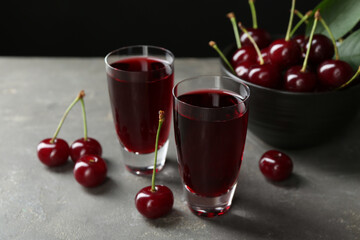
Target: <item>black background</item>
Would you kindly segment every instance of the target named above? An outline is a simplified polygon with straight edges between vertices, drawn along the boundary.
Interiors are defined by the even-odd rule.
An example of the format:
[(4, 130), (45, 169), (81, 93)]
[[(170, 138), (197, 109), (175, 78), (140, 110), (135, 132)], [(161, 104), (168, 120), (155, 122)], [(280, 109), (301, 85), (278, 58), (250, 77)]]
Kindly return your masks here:
[[(227, 12), (234, 11), (238, 19), (247, 27), (252, 26), (251, 15), (247, 0), (211, 1), (195, 0), (191, 1), (169, 0), (148, 1), (130, 0), (105, 1), (49, 0), (27, 1), (21, 0), (2, 3), (0, 9), (1, 42), (0, 47), (0, 55), (5, 56), (103, 56), (111, 50), (127, 45), (144, 44), (161, 46), (173, 51), (176, 57), (205, 57), (216, 56), (215, 52), (208, 45), (209, 40), (215, 40), (221, 49), (231, 43), (235, 42), (230, 22), (226, 17)], [(291, 0), (257, 0), (256, 5), (259, 27), (267, 29), (274, 38), (281, 37), (286, 32), (291, 4)], [(304, 13), (318, 4), (321, 0), (298, 0), (295, 7)], [(294, 16), (294, 24), (299, 19)]]

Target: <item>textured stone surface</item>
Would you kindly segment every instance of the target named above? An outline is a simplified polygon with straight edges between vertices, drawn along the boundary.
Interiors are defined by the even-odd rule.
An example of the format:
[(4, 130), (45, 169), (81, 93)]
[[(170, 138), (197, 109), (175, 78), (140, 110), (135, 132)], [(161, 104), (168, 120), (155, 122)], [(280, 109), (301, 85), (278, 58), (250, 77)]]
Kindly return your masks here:
[[(134, 207), (134, 195), (143, 187), (150, 184), (150, 178), (134, 176), (127, 172), (119, 158), (120, 152), (113, 125), (107, 90), (103, 58), (11, 58), (1, 57), (0, 62), (0, 137), (0, 239), (35, 239), (39, 240), (58, 239), (245, 239), (360, 239), (360, 126), (358, 118), (349, 131), (342, 136), (318, 147), (304, 150), (286, 151), (293, 159), (295, 166), (292, 178), (282, 183), (274, 184), (265, 180), (258, 169), (258, 159), (267, 150), (271, 148), (249, 133), (246, 144), (244, 159), (232, 208), (228, 214), (214, 219), (205, 219), (194, 216), (183, 202), (181, 181), (177, 169), (175, 146), (172, 134), (166, 168), (158, 175), (157, 183), (165, 184), (173, 190), (175, 197), (174, 210), (167, 217), (151, 221), (143, 218)], [(72, 175), (73, 164), (69, 161), (66, 166), (52, 169), (46, 168), (37, 160), (36, 147), (39, 141), (52, 135), (65, 109), (81, 89), (85, 89), (89, 131), (89, 135), (98, 139), (102, 144), (109, 170), (107, 183), (95, 189), (86, 189), (77, 184)], [(220, 73), (218, 61), (214, 59), (177, 59), (175, 66), (175, 81), (197, 75)], [(65, 123), (59, 137), (65, 138), (69, 143), (83, 135), (80, 106), (76, 106)]]

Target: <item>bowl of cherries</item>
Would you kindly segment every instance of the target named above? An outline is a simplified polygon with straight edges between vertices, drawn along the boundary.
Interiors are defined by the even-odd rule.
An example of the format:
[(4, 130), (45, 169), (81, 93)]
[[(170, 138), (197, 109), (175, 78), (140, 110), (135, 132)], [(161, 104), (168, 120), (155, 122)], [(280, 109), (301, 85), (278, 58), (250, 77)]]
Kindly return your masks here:
[[(227, 47), (222, 53), (213, 40), (209, 43), (221, 56), (221, 67), (223, 74), (245, 83), (250, 87), (251, 95), (251, 102), (249, 116), (249, 130), (267, 144), (280, 148), (305, 148), (324, 142), (328, 139), (338, 136), (355, 118), (360, 107), (360, 86), (358, 77), (360, 73), (360, 68), (356, 70), (348, 63), (342, 60), (339, 56), (337, 45), (330, 30), (325, 21), (321, 16), (319, 10), (314, 13), (310, 11), (303, 16), (296, 26), (292, 29), (292, 23), (295, 10), (295, 0), (292, 0), (292, 4), (288, 29), (285, 38), (272, 41), (269, 33), (257, 27), (255, 9), (253, 0), (248, 0), (255, 20), (253, 28), (245, 28), (241, 23), (237, 24), (234, 13), (227, 14), (233, 25), (237, 44)], [(296, 30), (300, 25), (312, 17), (314, 18), (310, 36), (300, 35), (293, 37)], [(319, 21), (329, 33), (330, 38), (321, 34), (313, 34)], [(242, 36), (238, 32), (238, 27), (243, 31)]]

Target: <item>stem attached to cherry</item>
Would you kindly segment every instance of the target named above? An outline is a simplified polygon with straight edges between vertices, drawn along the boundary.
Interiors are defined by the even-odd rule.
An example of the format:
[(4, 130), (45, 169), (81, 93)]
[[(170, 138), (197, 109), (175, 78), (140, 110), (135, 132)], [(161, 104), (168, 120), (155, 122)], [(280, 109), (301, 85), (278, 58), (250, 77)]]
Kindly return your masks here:
[(249, 2), (248, 0), (252, 16), (253, 28), (256, 29), (258, 28), (257, 21), (256, 11), (255, 7), (254, 0), (249, 0)]
[(290, 38), (294, 35), (298, 28), (311, 16), (312, 12), (312, 10), (311, 10), (307, 12), (295, 26), (290, 33)]
[(347, 86), (353, 82), (360, 74), (360, 66), (359, 66), (357, 71), (350, 80), (343, 84), (339, 87), (335, 90), (337, 90), (341, 89)]
[[(84, 132), (84, 140), (87, 141), (87, 121), (86, 116), (85, 105), (83, 97), (79, 100), (81, 101), (82, 111), (83, 118)], [(85, 94), (84, 95), (85, 97)]]
[(303, 72), (305, 72), (307, 65), (308, 60), (310, 53), (311, 46), (313, 38), (314, 33), (316, 28), (317, 23), (320, 17), (320, 13), (318, 9), (315, 14), (315, 18), (314, 21), (310, 35), (308, 42), (308, 45), (305, 57), (303, 64), (303, 65), (300, 71)]
[(290, 39), (290, 33), (292, 26), (294, 12), (295, 6), (295, 0), (292, 0), (292, 4), (291, 9), (289, 22), (287, 31), (285, 39), (287, 41), (291, 40)]
[(225, 56), (218, 47), (214, 41), (210, 41), (209, 44), (209, 46), (216, 50), (217, 52), (225, 63), (226, 63), (231, 71), (236, 75), (236, 73), (234, 69), (229, 62)]
[(237, 46), (239, 50), (241, 47), (241, 43), (238, 29), (236, 23), (236, 18), (234, 13), (232, 12), (231, 12), (227, 14), (227, 16), (230, 20), (232, 24), (235, 37)]
[(323, 26), (325, 28), (329, 35), (334, 47), (335, 57), (336, 60), (339, 60), (339, 56), (338, 49), (337, 47), (335, 38), (332, 32), (329, 27), (326, 23), (324, 19), (320, 16), (319, 15), (319, 19)]
[(261, 52), (258, 46), (253, 38), (248, 32), (244, 26), (243, 26), (241, 22), (239, 22), (238, 25), (241, 30), (245, 33), (253, 45), (259, 57), (260, 61), (260, 65), (263, 65), (264, 64), (264, 60), (261, 54)]
[(54, 143), (55, 139), (56, 139), (59, 132), (67, 116), (70, 111), (80, 99), (82, 99), (85, 95), (84, 91), (82, 89), (77, 96), (71, 104), (69, 105), (61, 119), (59, 124), (51, 140), (50, 139), (50, 143)]
[(155, 146), (155, 155), (153, 171), (152, 176), (152, 182), (151, 191), (154, 192), (156, 191), (155, 186), (155, 179), (156, 171), (157, 159), (158, 145), (158, 141), (160, 133), (160, 130), (165, 118), (165, 112), (161, 110), (159, 112), (159, 122), (157, 132)]

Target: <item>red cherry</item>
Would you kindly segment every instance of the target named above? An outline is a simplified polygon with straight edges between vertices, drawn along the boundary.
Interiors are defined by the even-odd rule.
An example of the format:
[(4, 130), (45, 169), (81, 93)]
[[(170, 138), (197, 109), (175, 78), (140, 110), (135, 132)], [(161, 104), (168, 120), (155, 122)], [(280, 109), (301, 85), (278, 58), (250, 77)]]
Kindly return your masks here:
[(173, 206), (174, 199), (172, 191), (167, 187), (163, 185), (156, 185), (154, 193), (151, 189), (151, 186), (145, 187), (139, 191), (136, 195), (135, 200), (135, 204), (138, 211), (144, 216), (152, 219), (161, 217), (170, 212)]
[(232, 56), (231, 63), (234, 68), (240, 63), (246, 61), (252, 62), (256, 62), (256, 58), (257, 54), (255, 48), (252, 46), (243, 46), (235, 51), (234, 55)]
[(238, 77), (246, 81), (249, 81), (249, 76), (248, 76), (250, 68), (255, 64), (253, 62), (249, 62), (245, 61), (238, 64), (237, 65), (235, 68), (235, 71)]
[(276, 88), (280, 85), (281, 77), (280, 72), (277, 67), (271, 64), (267, 63), (266, 63), (262, 65), (253, 65), (250, 69), (248, 74), (249, 80), (249, 82), (265, 87), (272, 88)]
[(304, 58), (306, 53), (305, 48), (306, 44), (308, 40), (305, 35), (298, 35), (293, 38), (292, 39), (297, 42), (301, 49), (302, 55), (303, 59)]
[[(269, 48), (265, 48), (261, 50), (261, 55), (264, 61), (264, 63), (271, 63), (269, 56)], [(259, 56), (257, 56), (256, 61), (259, 65), (260, 64), (260, 60)]]
[(107, 167), (105, 162), (101, 157), (94, 155), (85, 155), (78, 159), (76, 163), (73, 171), (75, 179), (77, 180), (77, 182), (85, 187), (95, 187), (103, 183), (106, 177), (107, 171)]
[[(259, 48), (262, 49), (268, 47), (271, 42), (271, 37), (269, 33), (263, 29), (257, 28), (256, 29), (252, 28), (247, 28), (247, 30), (249, 33), (254, 39)], [(242, 46), (253, 46), (253, 45), (245, 33), (242, 33), (240, 38)]]
[(301, 71), (302, 67), (303, 66), (293, 66), (286, 71), (284, 78), (285, 82), (284, 81), (284, 86), (286, 90), (294, 92), (309, 92), (314, 91), (317, 82), (317, 78), (316, 74), (312, 72), (307, 69), (305, 71)]
[(68, 143), (64, 140), (56, 137), (53, 143), (51, 143), (52, 138), (48, 138), (43, 140), (38, 144), (37, 148), (37, 152), (39, 160), (44, 164), (50, 167), (57, 166), (64, 164), (67, 162), (69, 155), (69, 148)]
[[(331, 40), (327, 37), (325, 35), (319, 34), (314, 34), (313, 39), (311, 45), (309, 56), (309, 62), (313, 65), (317, 65), (324, 61), (328, 59), (331, 59), (334, 55), (334, 47)], [(305, 51), (307, 50), (309, 43), (307, 42), (305, 47)]]
[(259, 167), (264, 176), (269, 179), (275, 181), (280, 181), (284, 180), (290, 176), (292, 172), (293, 166), (293, 164), (289, 156), (283, 153), (276, 150), (270, 150), (263, 154), (259, 162)]
[(322, 86), (327, 89), (333, 89), (339, 87), (346, 82), (351, 79), (354, 74), (354, 72), (351, 66), (346, 62), (339, 60), (326, 60), (319, 65), (317, 71), (317, 75)]
[(70, 153), (71, 159), (75, 162), (82, 156), (91, 154), (96, 155), (101, 157), (102, 153), (102, 148), (100, 144), (96, 139), (90, 138), (88, 137), (86, 142), (84, 138), (78, 139), (73, 142), (70, 147)]
[(286, 41), (285, 39), (279, 39), (270, 44), (268, 52), (269, 52), (269, 58), (272, 64), (273, 64), (280, 67), (278, 68), (284, 69), (297, 64), (300, 62), (302, 56), (301, 49), (297, 42), (293, 40)]

